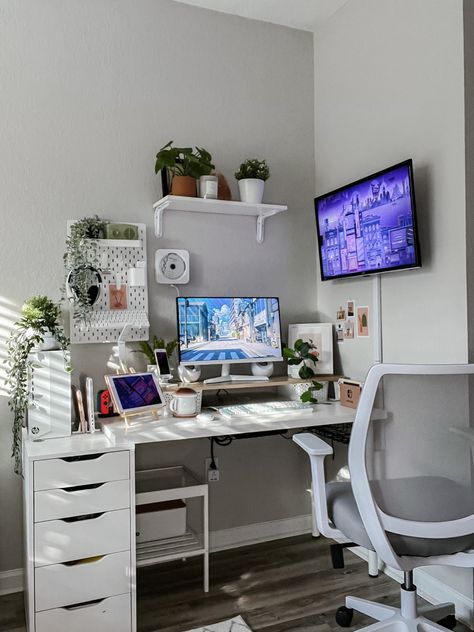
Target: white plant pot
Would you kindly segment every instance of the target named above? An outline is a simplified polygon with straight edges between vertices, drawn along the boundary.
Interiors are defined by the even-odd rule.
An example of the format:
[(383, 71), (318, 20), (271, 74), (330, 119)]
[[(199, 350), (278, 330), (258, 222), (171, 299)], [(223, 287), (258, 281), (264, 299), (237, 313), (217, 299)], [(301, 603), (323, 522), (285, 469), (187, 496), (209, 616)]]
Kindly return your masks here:
[(254, 178), (250, 178), (248, 179), (242, 179), (238, 181), (239, 187), (240, 197), (241, 201), (246, 203), (253, 204), (258, 204), (262, 203), (265, 182), (263, 180)]
[(60, 346), (53, 334), (49, 333), (45, 333), (43, 337), (43, 342), (37, 345), (36, 350), (39, 351), (47, 351), (56, 350), (60, 349)]

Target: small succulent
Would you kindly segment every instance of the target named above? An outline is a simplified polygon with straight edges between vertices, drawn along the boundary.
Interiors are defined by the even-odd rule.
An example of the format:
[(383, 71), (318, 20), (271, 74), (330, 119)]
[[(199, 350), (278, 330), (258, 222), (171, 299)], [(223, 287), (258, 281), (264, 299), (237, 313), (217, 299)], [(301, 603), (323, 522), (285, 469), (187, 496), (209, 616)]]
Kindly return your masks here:
[(239, 170), (235, 173), (235, 177), (237, 180), (248, 179), (259, 179), (265, 181), (270, 177), (270, 173), (269, 168), (265, 160), (260, 161), (256, 158), (252, 159), (247, 159), (240, 165)]

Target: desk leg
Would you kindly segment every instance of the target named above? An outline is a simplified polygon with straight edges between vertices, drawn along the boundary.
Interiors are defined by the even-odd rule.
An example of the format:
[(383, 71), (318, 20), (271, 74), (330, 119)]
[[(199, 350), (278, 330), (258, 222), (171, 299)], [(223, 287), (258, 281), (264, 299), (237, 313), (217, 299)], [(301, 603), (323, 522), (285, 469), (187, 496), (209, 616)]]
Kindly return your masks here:
[(368, 572), (370, 577), (377, 577), (379, 572), (378, 567), (378, 556), (376, 552), (368, 550)]
[(204, 514), (203, 518), (204, 534), (204, 546), (205, 550), (204, 557), (204, 590), (206, 593), (209, 592), (209, 510), (208, 493), (206, 489), (206, 493), (203, 497), (203, 510)]
[(320, 533), (317, 526), (317, 520), (316, 515), (315, 504), (314, 487), (312, 483), (311, 488), (311, 510), (312, 532), (312, 537), (319, 537)]

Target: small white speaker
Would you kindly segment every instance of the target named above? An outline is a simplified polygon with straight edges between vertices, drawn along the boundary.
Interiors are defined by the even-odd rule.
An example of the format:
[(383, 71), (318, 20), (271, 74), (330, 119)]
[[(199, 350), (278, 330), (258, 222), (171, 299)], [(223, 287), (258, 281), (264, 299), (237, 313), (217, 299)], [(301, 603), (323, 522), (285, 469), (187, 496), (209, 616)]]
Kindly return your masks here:
[(189, 252), (185, 250), (175, 249), (158, 249), (155, 253), (155, 274), (156, 282), (162, 284), (184, 284), (189, 282), (190, 275), (189, 266)]
[(263, 363), (251, 363), (251, 369), (252, 375), (259, 377), (269, 377), (273, 374), (274, 366), (273, 362), (265, 362)]
[(199, 381), (201, 374), (201, 370), (199, 366), (191, 365), (179, 365), (178, 369), (178, 373), (181, 381), (187, 383), (191, 383)]

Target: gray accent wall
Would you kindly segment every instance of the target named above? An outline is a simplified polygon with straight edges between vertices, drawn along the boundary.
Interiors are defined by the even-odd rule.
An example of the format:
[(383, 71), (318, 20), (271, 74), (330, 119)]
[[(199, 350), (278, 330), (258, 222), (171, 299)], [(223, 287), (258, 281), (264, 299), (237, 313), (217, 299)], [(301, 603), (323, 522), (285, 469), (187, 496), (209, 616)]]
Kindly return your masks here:
[[(381, 276), (382, 304), (383, 358), (385, 362), (466, 362), (468, 358), (468, 308), (466, 263), (472, 257), (470, 244), (466, 245), (466, 205), (464, 95), (463, 4), (461, 0), (446, 2), (442, 0), (349, 0), (315, 35), (315, 137), (316, 193), (321, 194), (410, 157), (414, 160), (420, 238), (423, 266), (420, 270), (391, 273)], [(446, 402), (451, 401), (458, 414), (452, 416), (433, 413), (422, 390), (409, 392), (395, 383), (385, 387), (385, 405), (394, 415), (392, 421), (378, 428), (375, 439), (374, 466), (378, 476), (433, 473), (436, 465), (442, 465), (442, 473), (470, 483), (470, 450), (451, 436), (448, 429), (454, 417), (459, 424), (469, 424), (467, 387), (444, 385)], [(321, 318), (334, 320), (336, 309), (350, 298), (360, 305), (371, 305), (371, 279), (318, 283), (318, 312)], [(371, 338), (338, 343), (338, 357), (344, 374), (363, 378), (374, 358)], [(447, 583), (473, 603), (472, 570), (442, 568), (430, 570), (432, 577)], [(407, 404), (418, 409), (415, 420)], [(417, 440), (424, 434), (428, 440)]]
[[(166, 246), (189, 249), (191, 256), (191, 283), (182, 291), (197, 295), (280, 295), (285, 332), (288, 322), (314, 321), (316, 302), (315, 236), (312, 209), (314, 166), (313, 41), (310, 33), (195, 8), (165, 0), (82, 0), (78, 2), (24, 0), (0, 4), (0, 128), (2, 245), (0, 251), (0, 318), (1, 356), (5, 355), (4, 340), (19, 305), (29, 296), (43, 292), (57, 299), (63, 276), (62, 261), (67, 219), (96, 214), (115, 220), (145, 222), (148, 227), (148, 272), (151, 330), (169, 339), (175, 335), (174, 289), (154, 283), (153, 251)], [(207, 147), (236, 194), (234, 172), (245, 157), (266, 157), (271, 169), (264, 200), (288, 204), (289, 212), (267, 221), (265, 244), (256, 244), (254, 218), (168, 213), (165, 217), (165, 237), (159, 241), (154, 237), (152, 205), (160, 196), (159, 178), (154, 175), (154, 156), (168, 140)], [(218, 449), (222, 473), (220, 482), (212, 489), (211, 529), (226, 529), (262, 521), (308, 514), (308, 471), (297, 447), (283, 438), (238, 442), (228, 449)], [(4, 389), (0, 397), (0, 572), (21, 567), (21, 480), (14, 475), (10, 452), (10, 416)], [(205, 440), (165, 450), (148, 447), (137, 456), (142, 464), (187, 462), (201, 474), (210, 448)], [(71, 354), (76, 371), (92, 375), (101, 386), (110, 345), (74, 345)]]

